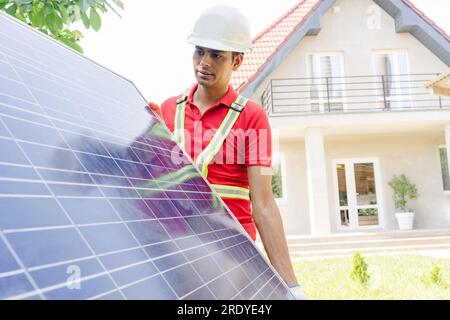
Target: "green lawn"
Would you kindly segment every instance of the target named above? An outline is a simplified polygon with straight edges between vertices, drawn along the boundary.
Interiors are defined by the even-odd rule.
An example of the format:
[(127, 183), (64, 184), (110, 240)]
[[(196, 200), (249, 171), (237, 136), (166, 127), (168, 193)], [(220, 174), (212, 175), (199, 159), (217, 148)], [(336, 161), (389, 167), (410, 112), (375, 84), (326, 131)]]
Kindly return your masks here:
[[(397, 255), (367, 256), (363, 255), (368, 265), (368, 272), (371, 277), (366, 289), (358, 282), (352, 279), (350, 275), (353, 269), (353, 257), (333, 258), (328, 258), (313, 260), (305, 260), (294, 263), (295, 272), (302, 286), (303, 292), (312, 299), (349, 299), (353, 300), (360, 299), (439, 299), (450, 300), (450, 259), (438, 259), (431, 257), (416, 255)], [(432, 271), (437, 265), (440, 269), (441, 282), (432, 281)]]

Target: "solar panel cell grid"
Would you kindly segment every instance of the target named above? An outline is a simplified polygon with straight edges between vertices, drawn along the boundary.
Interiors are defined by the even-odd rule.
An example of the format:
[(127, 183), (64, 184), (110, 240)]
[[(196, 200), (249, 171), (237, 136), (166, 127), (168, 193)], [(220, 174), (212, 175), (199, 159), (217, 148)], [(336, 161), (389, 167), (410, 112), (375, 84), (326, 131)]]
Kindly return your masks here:
[(291, 298), (287, 289), (213, 191), (172, 140), (167, 128), (144, 110), (146, 102), (131, 82), (100, 66), (7, 16), (0, 14), (0, 299), (284, 299)]

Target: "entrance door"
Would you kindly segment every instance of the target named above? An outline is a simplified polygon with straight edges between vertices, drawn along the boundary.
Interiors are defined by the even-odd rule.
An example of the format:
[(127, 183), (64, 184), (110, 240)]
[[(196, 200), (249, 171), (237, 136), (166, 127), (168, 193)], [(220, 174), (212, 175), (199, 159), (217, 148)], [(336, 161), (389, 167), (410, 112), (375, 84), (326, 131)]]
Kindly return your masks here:
[(382, 209), (380, 191), (379, 167), (376, 159), (348, 159), (340, 161), (334, 161), (335, 181), (338, 203), (338, 229), (342, 230), (364, 228), (380, 228), (383, 224)]

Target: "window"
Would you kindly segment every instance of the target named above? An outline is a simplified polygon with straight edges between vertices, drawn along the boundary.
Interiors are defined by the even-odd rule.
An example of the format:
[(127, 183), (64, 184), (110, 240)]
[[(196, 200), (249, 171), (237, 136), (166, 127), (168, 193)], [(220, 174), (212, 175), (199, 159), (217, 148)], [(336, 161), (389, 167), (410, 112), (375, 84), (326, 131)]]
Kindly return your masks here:
[(440, 146), (439, 148), (439, 152), (441, 168), (441, 172), (443, 184), (443, 190), (446, 191), (450, 191), (450, 180), (448, 164), (448, 159), (447, 150), (446, 146)]
[[(307, 59), (308, 73), (310, 78), (310, 89), (311, 111), (343, 110), (344, 85), (342, 57), (340, 53), (318, 53), (307, 55)], [(330, 101), (330, 107), (328, 104), (328, 97)]]
[(373, 53), (373, 64), (375, 76), (383, 76), (384, 81), (381, 81), (381, 78), (375, 81), (377, 89), (377, 96), (379, 100), (384, 102), (384, 97), (386, 100), (386, 104), (385, 108), (389, 109), (394, 108), (407, 108), (412, 106), (410, 89), (411, 85), (409, 75), (408, 60), (407, 51), (398, 50), (396, 51), (378, 51)]
[(285, 174), (284, 175), (285, 170), (284, 155), (280, 153), (273, 156), (272, 171), (273, 169), (272, 182), (272, 189), (275, 200), (276, 199), (279, 201), (286, 201)]

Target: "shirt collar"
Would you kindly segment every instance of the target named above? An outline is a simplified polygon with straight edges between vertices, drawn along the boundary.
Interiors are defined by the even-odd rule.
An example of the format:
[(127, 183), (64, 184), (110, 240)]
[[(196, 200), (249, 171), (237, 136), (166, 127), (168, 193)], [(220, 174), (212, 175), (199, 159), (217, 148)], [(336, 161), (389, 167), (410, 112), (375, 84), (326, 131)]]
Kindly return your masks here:
[[(209, 108), (211, 108), (216, 107), (220, 105), (225, 105), (223, 106), (229, 107), (231, 106), (233, 102), (235, 102), (238, 96), (237, 92), (236, 92), (232, 86), (233, 85), (229, 85), (229, 88), (226, 94), (216, 103)], [(198, 87), (198, 83), (196, 83), (192, 88), (188, 96), (188, 104), (193, 105), (194, 105), (193, 100), (193, 96), (196, 91)]]

